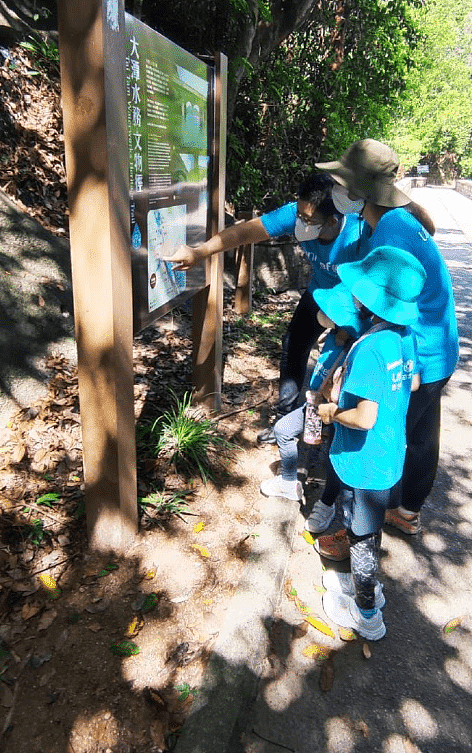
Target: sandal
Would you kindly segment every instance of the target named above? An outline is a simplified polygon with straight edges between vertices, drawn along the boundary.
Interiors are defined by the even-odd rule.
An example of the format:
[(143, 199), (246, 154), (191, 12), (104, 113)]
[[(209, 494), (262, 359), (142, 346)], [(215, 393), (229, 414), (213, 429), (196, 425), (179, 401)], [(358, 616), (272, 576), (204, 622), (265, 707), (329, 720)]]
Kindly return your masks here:
[(410, 514), (403, 512), (403, 508), (399, 507), (394, 509), (387, 509), (385, 516), (385, 524), (396, 528), (406, 534), (411, 535), (417, 534), (421, 530), (420, 513), (410, 513)]
[(342, 561), (348, 559), (350, 555), (349, 548), (349, 540), (345, 529), (341, 529), (332, 535), (321, 536), (315, 541), (314, 548), (321, 556), (334, 561)]

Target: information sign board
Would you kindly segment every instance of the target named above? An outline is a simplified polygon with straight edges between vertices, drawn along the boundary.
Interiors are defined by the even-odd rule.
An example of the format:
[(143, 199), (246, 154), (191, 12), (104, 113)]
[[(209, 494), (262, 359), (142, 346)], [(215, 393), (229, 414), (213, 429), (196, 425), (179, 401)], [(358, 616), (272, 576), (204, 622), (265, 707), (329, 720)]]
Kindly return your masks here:
[(174, 306), (205, 286), (204, 270), (201, 266), (187, 272), (173, 272), (171, 264), (163, 261), (161, 256), (169, 256), (181, 244), (192, 245), (205, 240), (209, 234), (210, 148), (212, 132), (212, 68), (130, 15), (126, 13), (126, 75), (130, 197), (130, 226), (132, 251), (134, 328), (137, 332)]

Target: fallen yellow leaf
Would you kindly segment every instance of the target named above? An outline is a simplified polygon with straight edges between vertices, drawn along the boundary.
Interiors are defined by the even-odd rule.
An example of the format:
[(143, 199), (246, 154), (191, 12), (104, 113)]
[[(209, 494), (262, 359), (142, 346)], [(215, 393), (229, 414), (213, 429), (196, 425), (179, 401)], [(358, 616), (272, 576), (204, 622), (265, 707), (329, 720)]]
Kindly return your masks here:
[(315, 656), (319, 659), (325, 659), (330, 655), (331, 651), (330, 649), (324, 646), (317, 644), (311, 644), (302, 651), (303, 655), (309, 658), (311, 658)]
[(157, 571), (157, 567), (154, 567), (144, 572), (144, 579), (147, 580), (152, 580), (155, 578)]
[(46, 574), (44, 574), (39, 576), (39, 580), (41, 584), (45, 589), (49, 591), (53, 591), (57, 589), (57, 584), (55, 580), (50, 576)]
[(304, 532), (303, 530), (302, 536), (307, 543), (311, 545), (312, 545), (316, 542), (310, 533), (310, 532), (305, 530)]
[(210, 553), (208, 549), (205, 547), (201, 545), (197, 544), (192, 544), (191, 547), (198, 551), (201, 556), (206, 558), (210, 557)]
[(451, 619), (443, 628), (443, 632), (447, 634), (453, 631), (462, 624), (462, 616)]
[(125, 636), (130, 638), (136, 636), (144, 625), (144, 620), (138, 616), (134, 616), (134, 617), (128, 625)]
[(339, 629), (339, 635), (340, 639), (347, 642), (349, 641), (353, 641), (357, 640), (357, 636), (354, 631), (350, 629), (341, 627)]
[(194, 526), (193, 531), (194, 533), (198, 533), (202, 531), (205, 527), (205, 523), (204, 522), (200, 522)]
[(308, 617), (303, 618), (311, 625), (316, 629), (325, 634), (335, 639), (335, 634), (331, 628), (325, 623), (319, 619), (311, 616), (306, 616)]

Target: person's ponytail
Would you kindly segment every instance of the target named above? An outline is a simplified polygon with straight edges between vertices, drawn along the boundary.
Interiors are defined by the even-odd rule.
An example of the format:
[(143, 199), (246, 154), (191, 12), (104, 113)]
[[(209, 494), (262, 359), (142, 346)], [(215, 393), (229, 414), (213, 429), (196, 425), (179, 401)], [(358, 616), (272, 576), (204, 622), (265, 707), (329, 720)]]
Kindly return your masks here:
[(433, 220), (427, 211), (420, 205), (413, 201), (403, 207), (406, 210), (411, 214), (418, 220), (431, 236), (434, 236), (436, 229), (435, 225)]

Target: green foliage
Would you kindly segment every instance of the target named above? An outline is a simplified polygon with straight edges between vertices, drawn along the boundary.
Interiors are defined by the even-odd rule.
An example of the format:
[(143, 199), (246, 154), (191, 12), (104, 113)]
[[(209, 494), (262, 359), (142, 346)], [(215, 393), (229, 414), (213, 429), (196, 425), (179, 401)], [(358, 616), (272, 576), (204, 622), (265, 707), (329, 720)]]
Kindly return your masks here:
[(128, 657), (140, 654), (140, 649), (135, 643), (124, 640), (121, 641), (116, 641), (111, 643), (111, 649), (112, 653), (116, 656), (123, 657)]
[(276, 312), (264, 316), (255, 309), (250, 314), (235, 321), (231, 326), (231, 331), (226, 334), (226, 340), (231, 340), (247, 342), (257, 347), (260, 354), (264, 354), (270, 356), (276, 351), (278, 356), (281, 345), (281, 338), (285, 332), (292, 315), (291, 311)]
[(335, 157), (356, 139), (366, 137), (385, 139), (393, 109), (397, 108), (409, 70), (413, 64), (413, 50), (420, 40), (418, 25), (411, 9), (420, 4), (417, 0), (359, 0), (344, 7), (345, 22), (336, 15), (336, 3), (326, 0), (319, 4), (310, 21), (280, 44), (264, 62), (248, 72), (240, 87), (228, 139), (228, 166), (227, 183), (228, 197), (238, 209), (269, 209), (293, 197), (301, 180), (312, 171), (320, 156)]
[(40, 505), (42, 504), (48, 507), (52, 507), (52, 503), (60, 500), (60, 494), (52, 492), (40, 496), (36, 498), (36, 504)]
[(186, 496), (193, 492), (188, 491), (170, 492), (153, 492), (146, 497), (138, 499), (138, 504), (141, 511), (149, 520), (153, 520), (157, 516), (164, 516), (172, 514), (180, 514), (188, 512), (188, 506), (186, 502)]
[(215, 421), (205, 417), (201, 411), (192, 407), (192, 395), (186, 392), (181, 400), (173, 392), (175, 406), (155, 421), (151, 429), (150, 438), (155, 454), (166, 459), (178, 469), (187, 472), (199, 472), (204, 482), (213, 477), (216, 468), (222, 466), (223, 452), (229, 457), (234, 453), (234, 446), (217, 432), (217, 425)]
[(39, 32), (28, 37), (28, 41), (20, 43), (21, 45), (29, 54), (37, 68), (31, 75), (39, 75), (42, 73), (47, 73), (52, 72), (57, 75), (59, 74), (59, 52), (56, 43), (46, 35)]
[(40, 546), (43, 542), (45, 534), (43, 526), (43, 521), (40, 519), (34, 519), (31, 526), (27, 526), (28, 534), (28, 538), (31, 543), (35, 546)]
[(452, 179), (459, 174), (469, 178), (472, 174), (472, 12), (469, 0), (427, 0), (423, 8), (416, 13), (417, 20), (422, 30), (423, 40), (415, 55), (415, 67), (409, 72), (406, 91), (396, 113), (391, 128), (391, 143), (399, 154), (407, 170), (416, 164), (422, 158), (426, 158), (432, 167), (432, 175), (440, 182)]

